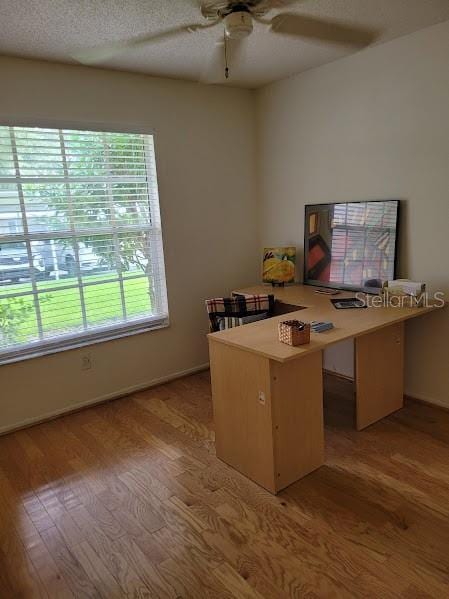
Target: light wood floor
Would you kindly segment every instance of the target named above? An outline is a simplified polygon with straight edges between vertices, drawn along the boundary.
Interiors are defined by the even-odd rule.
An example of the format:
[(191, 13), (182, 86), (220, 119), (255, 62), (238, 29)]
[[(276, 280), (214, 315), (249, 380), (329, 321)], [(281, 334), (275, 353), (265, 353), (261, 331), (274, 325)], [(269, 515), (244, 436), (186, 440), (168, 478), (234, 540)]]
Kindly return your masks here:
[(215, 459), (209, 373), (203, 373), (0, 438), (0, 598), (20, 597), (120, 597), (265, 598), (364, 597), (372, 599), (433, 597), (441, 599), (449, 596), (449, 413), (414, 403), (393, 416), (361, 433), (354, 432), (350, 385), (335, 379), (326, 382), (327, 461), (326, 465), (274, 498)]

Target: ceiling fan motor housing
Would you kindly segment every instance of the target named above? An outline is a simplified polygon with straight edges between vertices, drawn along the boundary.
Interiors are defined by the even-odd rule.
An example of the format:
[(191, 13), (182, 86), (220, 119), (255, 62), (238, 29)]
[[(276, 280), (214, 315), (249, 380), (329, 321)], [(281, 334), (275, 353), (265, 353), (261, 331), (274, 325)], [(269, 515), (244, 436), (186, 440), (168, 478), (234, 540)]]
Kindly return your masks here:
[(252, 16), (247, 10), (238, 10), (227, 14), (224, 18), (224, 23), (226, 36), (231, 39), (241, 39), (250, 35), (253, 30)]

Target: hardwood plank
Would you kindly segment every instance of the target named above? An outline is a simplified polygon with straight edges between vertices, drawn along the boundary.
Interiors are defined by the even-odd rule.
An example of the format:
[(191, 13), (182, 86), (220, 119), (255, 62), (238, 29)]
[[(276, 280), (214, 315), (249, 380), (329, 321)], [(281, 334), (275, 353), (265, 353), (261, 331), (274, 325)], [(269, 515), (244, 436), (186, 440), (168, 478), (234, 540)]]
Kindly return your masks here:
[(111, 598), (118, 598), (122, 596), (123, 590), (119, 588), (116, 580), (106, 567), (102, 561), (92, 548), (88, 541), (83, 542), (72, 548), (72, 552), (82, 567), (102, 596), (106, 599)]
[(176, 594), (171, 586), (165, 583), (159, 573), (156, 565), (164, 562), (168, 557), (165, 552), (160, 551), (159, 554), (163, 559), (159, 557), (157, 560), (151, 559), (148, 556), (134, 540), (128, 540), (124, 539), (120, 545), (124, 556), (128, 561), (134, 565), (134, 569), (139, 572), (139, 576), (150, 592), (152, 597), (156, 597), (162, 599), (175, 598)]
[(50, 599), (57, 597), (61, 599), (71, 598), (75, 597), (62, 575), (53, 557), (40, 537), (40, 541), (27, 551), (33, 564), (38, 576), (46, 590)]
[(95, 598), (101, 596), (98, 590), (74, 555), (66, 545), (57, 528), (47, 529), (41, 533), (42, 538), (48, 550), (52, 556), (67, 584), (71, 589), (76, 598), (81, 597)]
[[(97, 575), (100, 575), (98, 570), (104, 566), (116, 581), (116, 589), (119, 597), (122, 592), (125, 596), (136, 597), (150, 597), (150, 591), (136, 571), (133, 563), (128, 560), (125, 556), (125, 551), (122, 543), (123, 537), (113, 541), (105, 535), (101, 528), (84, 507), (76, 509), (77, 517), (83, 529), (87, 542), (96, 554), (98, 560), (97, 569)], [(111, 580), (103, 573), (101, 576)]]
[(25, 550), (23, 545), (15, 530), (12, 530), (7, 533), (3, 532), (0, 538), (0, 571), (2, 571), (0, 578), (0, 589), (3, 589), (4, 597), (19, 597), (23, 596), (38, 597), (47, 597), (47, 594), (40, 580), (37, 576), (35, 569)]
[(165, 525), (164, 521), (151, 506), (149, 502), (142, 500), (130, 489), (118, 479), (116, 482), (120, 484), (119, 491), (116, 484), (113, 489), (109, 489), (100, 493), (98, 497), (128, 532), (138, 527), (140, 533), (146, 531), (152, 533)]
[(227, 563), (224, 563), (213, 570), (213, 575), (220, 580), (222, 584), (226, 587), (233, 596), (243, 599), (261, 599), (262, 595), (252, 588), (236, 570)]
[(208, 524), (204, 534), (210, 543), (217, 543), (217, 531), (221, 537), (229, 535), (228, 542), (239, 538), (239, 553), (232, 566), (240, 568), (242, 558), (247, 562), (259, 563), (262, 572), (269, 574), (269, 579), (277, 588), (279, 593), (294, 596), (304, 596), (316, 592), (319, 596), (336, 597), (350, 590), (350, 582), (353, 577), (353, 567), (350, 563), (351, 572), (346, 575), (347, 565), (339, 555), (338, 567), (325, 553), (319, 554), (298, 535), (293, 537), (294, 541), (289, 545), (287, 539), (272, 534), (276, 529), (270, 525), (260, 526), (266, 520), (245, 507), (242, 514), (242, 509), (234, 509), (228, 505), (223, 505), (212, 514), (209, 507), (201, 506), (192, 506), (191, 510), (203, 521)]
[(353, 386), (348, 382), (325, 376), (325, 410), (326, 464), (275, 496), (216, 459), (211, 442), (213, 438), (209, 373), (200, 374), (0, 438), (0, 596), (4, 598), (138, 597), (170, 599), (208, 597), (281, 599), (285, 597), (436, 598), (446, 597), (449, 586), (449, 470), (449, 413), (408, 401), (403, 409), (360, 433), (353, 430)]
[(215, 599), (221, 597), (231, 599), (230, 595), (224, 592), (224, 587), (221, 592), (217, 587), (221, 586), (218, 579), (214, 579), (209, 575), (200, 572), (195, 568), (190, 563), (180, 559), (176, 561), (170, 558), (158, 566), (158, 571), (166, 584), (170, 585), (174, 590), (176, 597), (180, 597), (187, 599), (195, 599), (202, 598)]

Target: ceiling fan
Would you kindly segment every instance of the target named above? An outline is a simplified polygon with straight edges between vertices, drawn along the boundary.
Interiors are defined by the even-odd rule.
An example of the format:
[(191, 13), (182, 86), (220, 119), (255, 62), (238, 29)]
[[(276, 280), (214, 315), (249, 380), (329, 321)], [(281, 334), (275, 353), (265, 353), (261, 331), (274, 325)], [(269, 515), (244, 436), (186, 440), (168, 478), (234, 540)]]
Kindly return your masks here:
[(236, 62), (246, 39), (253, 31), (254, 22), (265, 25), (272, 33), (356, 47), (363, 47), (373, 42), (377, 34), (371, 29), (348, 25), (340, 22), (301, 15), (296, 13), (282, 12), (271, 18), (266, 18), (267, 13), (276, 9), (281, 9), (297, 3), (302, 0), (204, 0), (197, 3), (205, 22), (182, 25), (172, 29), (141, 36), (130, 40), (100, 46), (75, 53), (73, 57), (79, 62), (86, 64), (100, 63), (123, 53), (130, 49), (185, 34), (193, 34), (219, 26), (223, 27), (221, 42), (217, 43), (211, 62), (207, 70), (208, 76), (203, 76), (201, 80), (210, 80), (213, 73), (218, 71), (223, 65), (226, 80), (229, 76), (229, 61)]

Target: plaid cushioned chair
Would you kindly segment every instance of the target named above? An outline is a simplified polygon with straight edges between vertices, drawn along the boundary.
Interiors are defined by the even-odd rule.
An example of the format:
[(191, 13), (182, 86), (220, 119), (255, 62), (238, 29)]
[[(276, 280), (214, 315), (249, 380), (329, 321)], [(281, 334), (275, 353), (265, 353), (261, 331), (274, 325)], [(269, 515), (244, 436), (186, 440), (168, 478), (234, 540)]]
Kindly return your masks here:
[(217, 298), (206, 300), (206, 307), (210, 321), (210, 330), (213, 332), (242, 325), (253, 321), (258, 320), (272, 316), (274, 311), (274, 295), (270, 294), (244, 295), (240, 294), (235, 294), (230, 298)]

